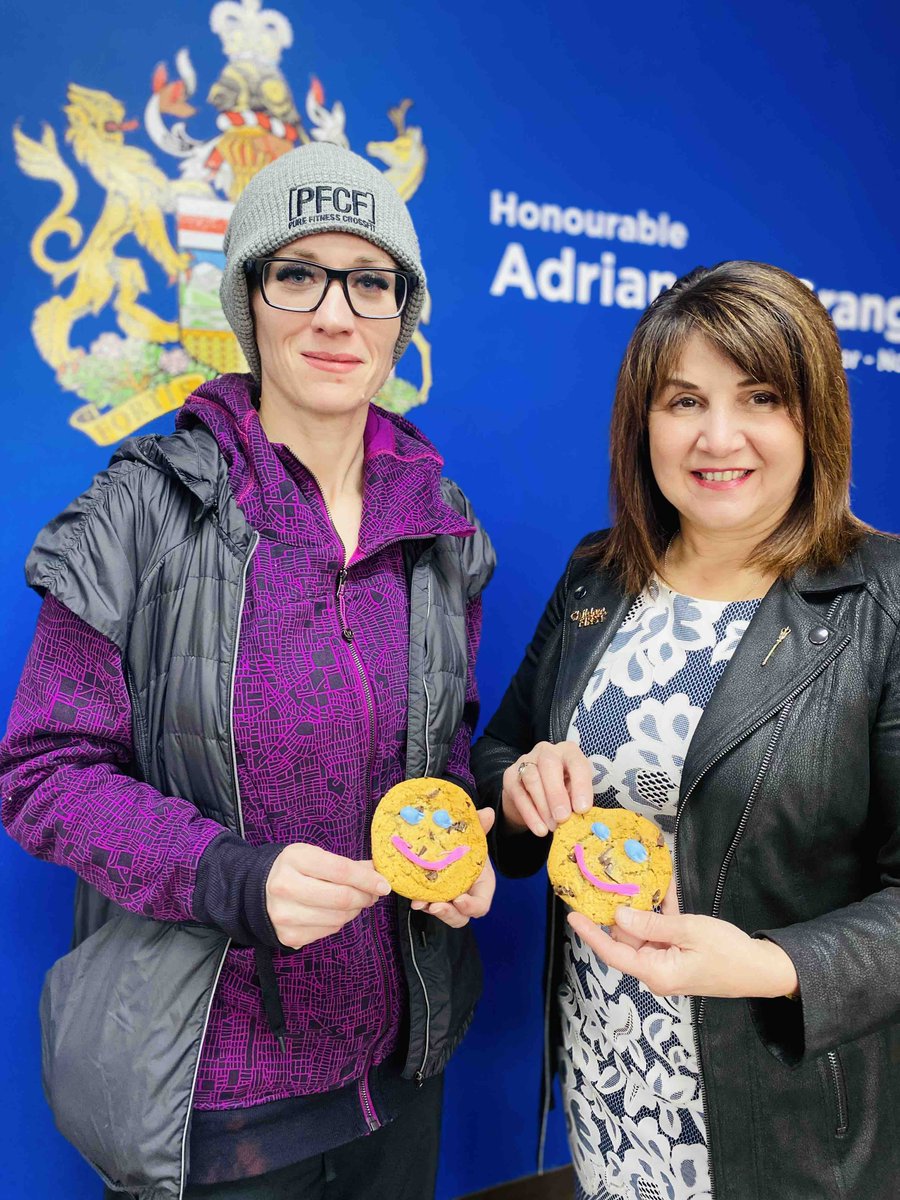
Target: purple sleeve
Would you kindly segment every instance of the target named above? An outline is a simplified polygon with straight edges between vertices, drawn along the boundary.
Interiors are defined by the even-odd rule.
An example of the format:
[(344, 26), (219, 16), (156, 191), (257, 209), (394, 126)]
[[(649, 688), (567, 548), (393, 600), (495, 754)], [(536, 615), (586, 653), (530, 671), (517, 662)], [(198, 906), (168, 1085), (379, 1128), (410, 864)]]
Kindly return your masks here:
[(224, 833), (221, 825), (202, 816), (194, 805), (182, 798), (168, 797), (134, 778), (130, 704), (119, 651), (114, 644), (50, 595), (44, 601), (0, 751), (0, 787), (3, 822), (10, 834), (32, 855), (68, 866), (125, 910), (163, 920), (194, 920), (193, 901), (198, 862), (211, 842)]
[(470, 765), (471, 743), (478, 717), (479, 697), (475, 669), (480, 642), (482, 623), (482, 601), (480, 593), (468, 602), (466, 615), (467, 651), (467, 680), (463, 718), (454, 736), (450, 749), (445, 773), (464, 785), (474, 798), (476, 794), (474, 780)]

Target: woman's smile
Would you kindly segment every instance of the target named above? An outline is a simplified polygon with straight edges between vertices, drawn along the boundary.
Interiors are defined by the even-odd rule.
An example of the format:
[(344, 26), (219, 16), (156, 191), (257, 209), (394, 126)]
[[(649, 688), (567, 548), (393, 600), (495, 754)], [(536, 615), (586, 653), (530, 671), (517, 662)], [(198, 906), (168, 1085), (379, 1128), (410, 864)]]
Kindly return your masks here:
[(346, 354), (335, 354), (324, 351), (302, 351), (301, 355), (305, 361), (315, 368), (327, 372), (337, 374), (346, 374), (358, 367), (363, 361), (357, 356)]
[(752, 474), (752, 469), (731, 469), (719, 471), (692, 471), (691, 473), (701, 486), (715, 490), (725, 490), (737, 488), (749, 479)]

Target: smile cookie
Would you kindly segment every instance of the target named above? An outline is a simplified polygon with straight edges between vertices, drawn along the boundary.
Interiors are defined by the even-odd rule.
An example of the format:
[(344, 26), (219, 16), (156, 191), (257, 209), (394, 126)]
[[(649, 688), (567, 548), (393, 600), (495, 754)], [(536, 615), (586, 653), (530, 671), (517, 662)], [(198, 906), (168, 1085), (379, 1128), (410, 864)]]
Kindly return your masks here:
[(586, 813), (573, 815), (557, 827), (552, 839), (547, 866), (554, 892), (576, 911), (586, 915), (597, 924), (612, 925), (616, 909), (620, 904), (647, 911), (660, 903), (670, 883), (673, 870), (671, 856), (658, 827), (648, 819), (631, 810), (593, 808)]
[(472, 800), (460, 787), (438, 778), (423, 778), (404, 781), (389, 790), (376, 807), (372, 822), (372, 864), (391, 884), (394, 891), (410, 899), (432, 902), (453, 900), (469, 890), (484, 868), (487, 860), (487, 843)]

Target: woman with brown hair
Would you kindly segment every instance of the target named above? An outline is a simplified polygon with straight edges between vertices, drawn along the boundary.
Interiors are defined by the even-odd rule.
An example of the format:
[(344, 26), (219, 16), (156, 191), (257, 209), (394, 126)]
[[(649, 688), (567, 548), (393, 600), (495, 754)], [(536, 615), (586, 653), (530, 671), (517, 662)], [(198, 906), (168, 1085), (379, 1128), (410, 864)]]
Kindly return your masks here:
[(850, 411), (838, 337), (824, 307), (798, 279), (764, 263), (728, 262), (688, 274), (649, 306), (631, 339), (619, 374), (611, 426), (613, 527), (583, 539), (568, 564), (505, 696), (474, 753), (474, 767), (483, 798), (497, 808), (494, 854), (505, 875), (528, 876), (544, 865), (553, 829), (594, 805), (635, 810), (654, 821), (675, 856), (675, 879), (658, 912), (620, 908), (609, 931), (571, 912), (550, 892), (545, 1045), (544, 1121), (554, 1068), (559, 1074), (580, 1198), (646, 1200), (891, 1199), (900, 1182), (900, 676), (895, 645), (900, 612), (900, 544), (867, 528), (849, 512)]

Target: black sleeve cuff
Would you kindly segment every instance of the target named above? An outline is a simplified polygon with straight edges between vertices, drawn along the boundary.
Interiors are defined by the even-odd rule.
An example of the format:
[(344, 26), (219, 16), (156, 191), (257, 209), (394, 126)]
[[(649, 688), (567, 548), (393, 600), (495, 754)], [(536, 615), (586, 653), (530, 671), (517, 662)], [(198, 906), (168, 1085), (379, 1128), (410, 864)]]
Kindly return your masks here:
[(479, 802), (478, 795), (472, 783), (457, 774), (450, 772), (444, 772), (441, 778), (461, 788), (469, 797), (477, 809), (479, 806)]
[[(747, 1002), (751, 1018), (758, 1036), (765, 1047), (779, 1062), (789, 1067), (797, 1067), (806, 1054), (802, 978), (800, 984), (801, 989), (797, 1000), (784, 997), (768, 998), (749, 998)], [(769, 940), (779, 944), (776, 931), (756, 931), (751, 936), (755, 938)], [(791, 955), (792, 960), (797, 967), (796, 959)]]
[(268, 914), (265, 895), (266, 882), (273, 863), (284, 847), (278, 843), (254, 847), (235, 834), (226, 830), (208, 845), (199, 862), (193, 898), (193, 909), (196, 921), (218, 929), (241, 945), (281, 948)]

